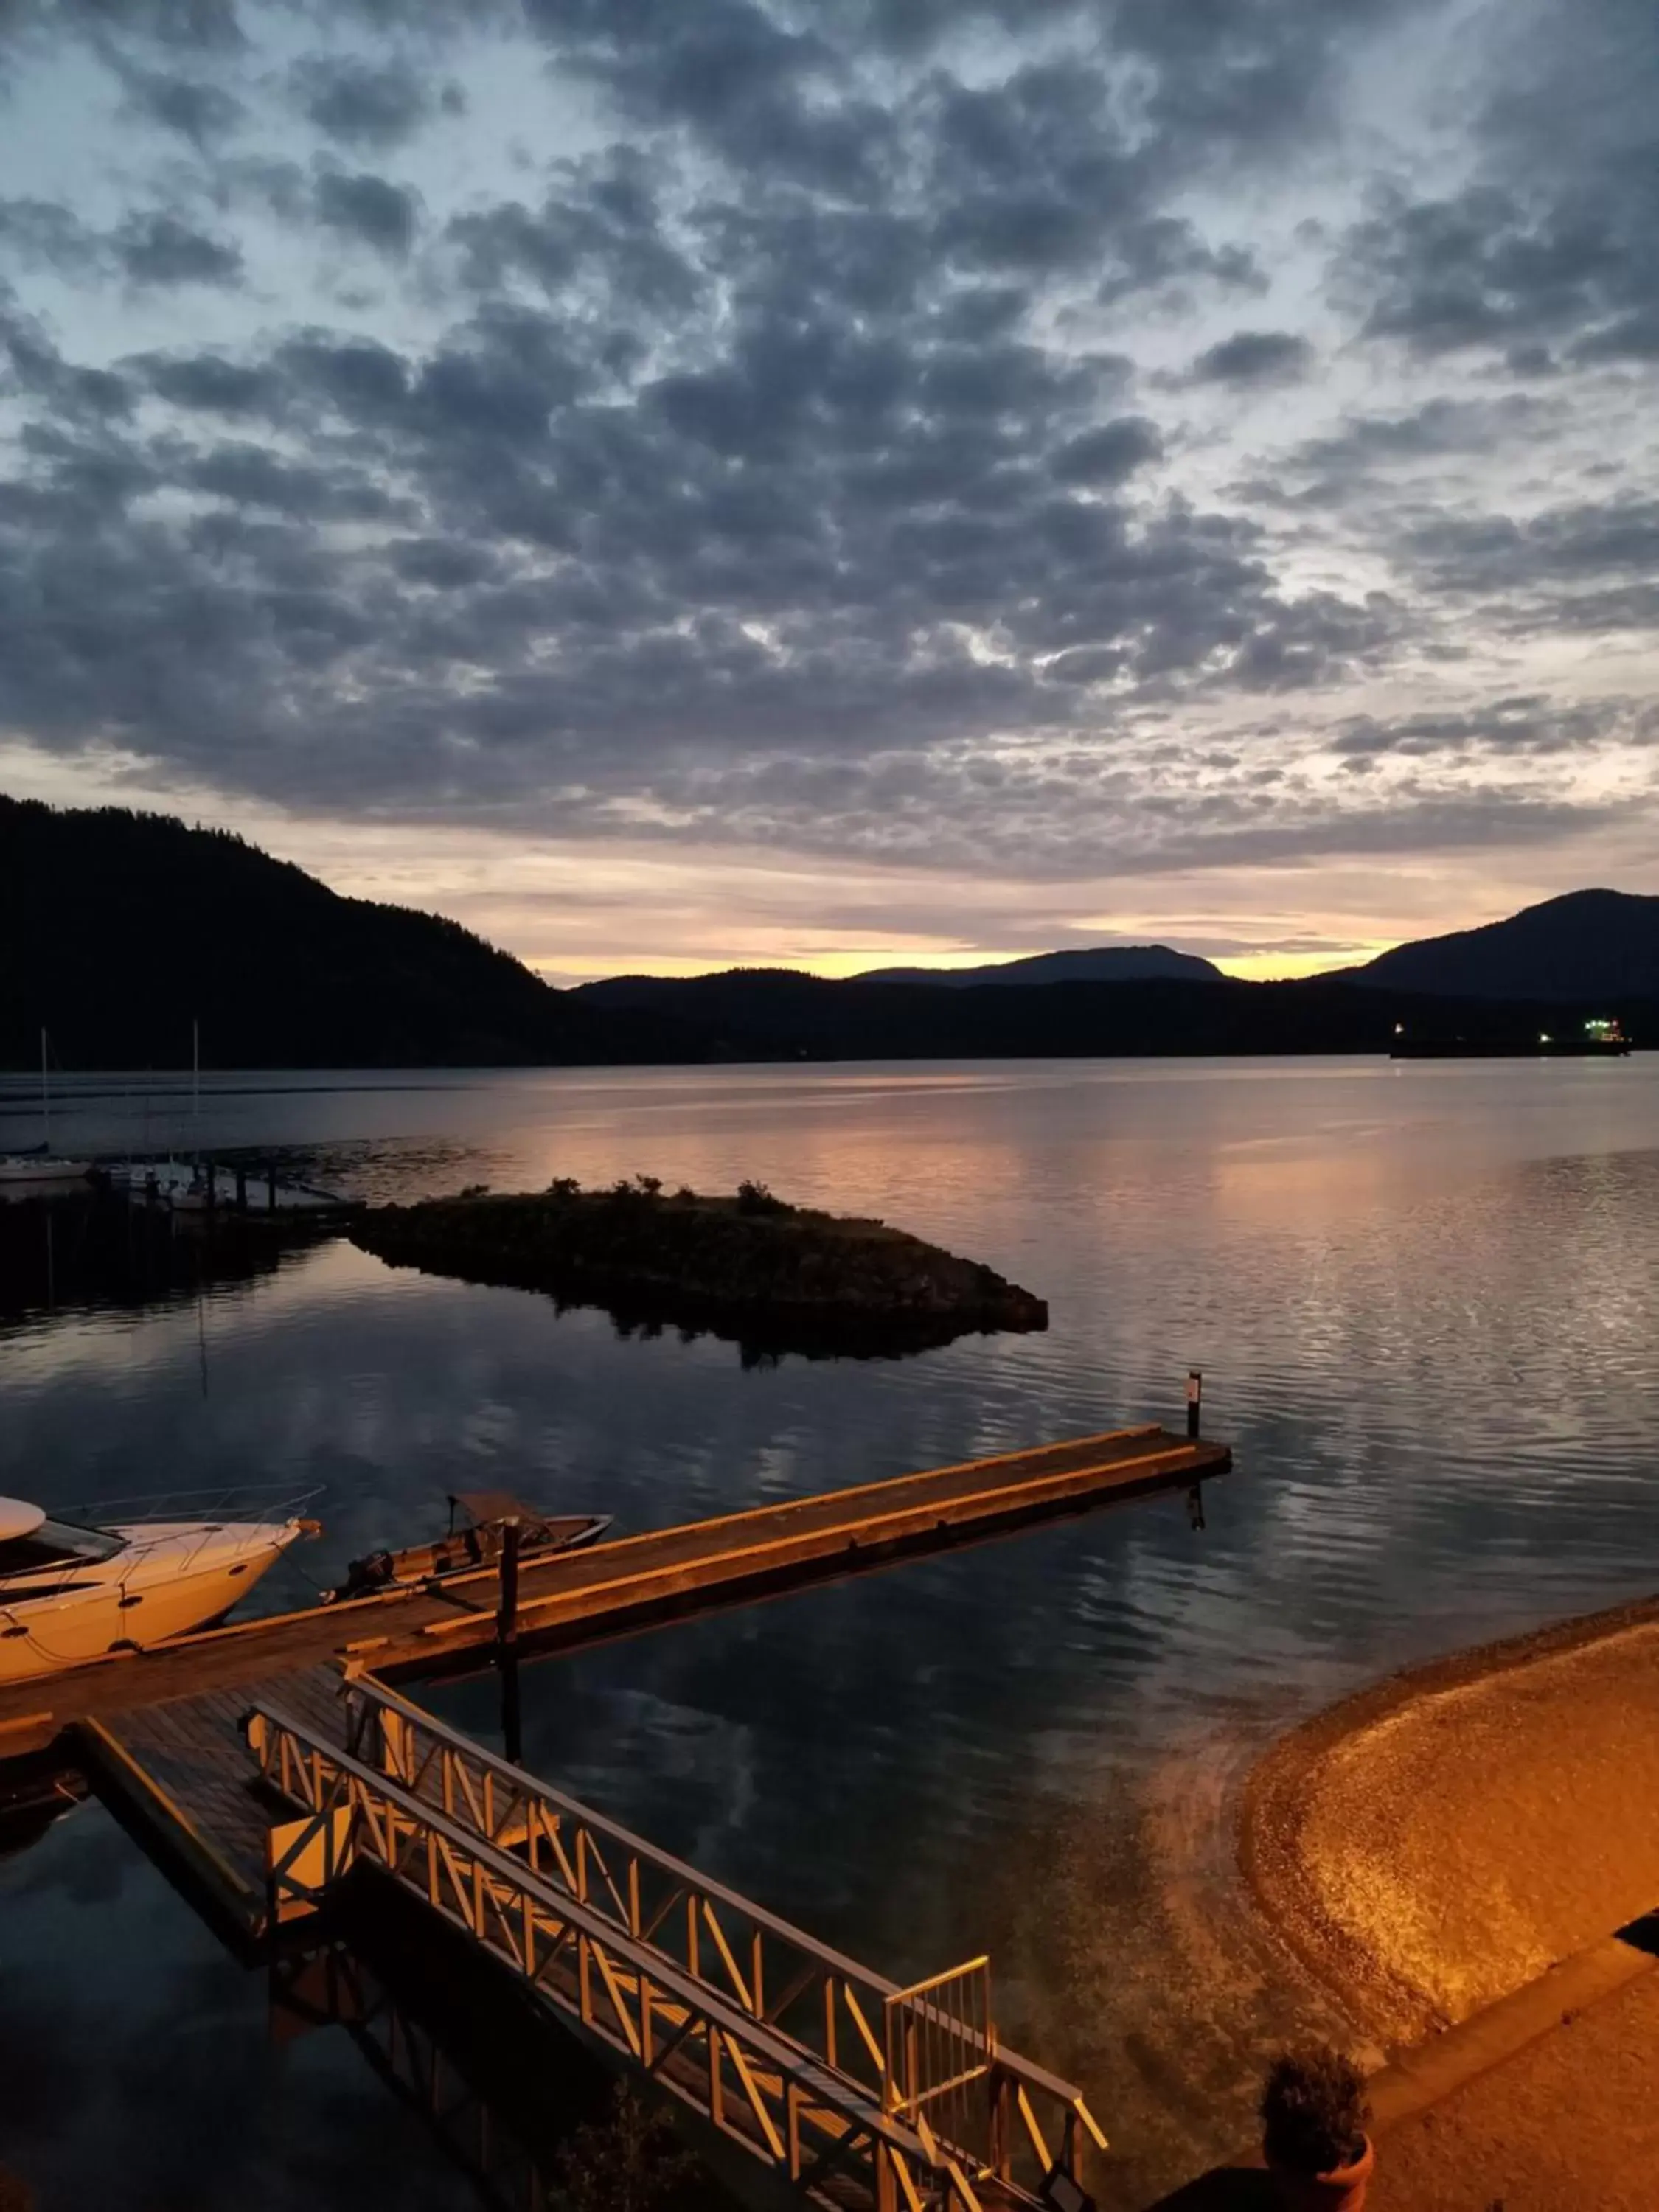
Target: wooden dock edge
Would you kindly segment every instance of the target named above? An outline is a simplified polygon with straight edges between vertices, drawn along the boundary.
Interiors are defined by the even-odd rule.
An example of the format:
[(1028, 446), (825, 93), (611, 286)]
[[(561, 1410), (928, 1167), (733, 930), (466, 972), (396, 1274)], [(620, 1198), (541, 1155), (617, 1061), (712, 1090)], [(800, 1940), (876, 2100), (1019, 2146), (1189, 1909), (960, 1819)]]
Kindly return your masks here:
[[(1146, 1424), (767, 1504), (668, 1528), (647, 1530), (544, 1563), (557, 1572), (557, 1587), (538, 1589), (538, 1569), (526, 1570), (514, 1613), (518, 1635), (542, 1650), (606, 1641), (695, 1611), (716, 1611), (920, 1553), (968, 1546), (1043, 1518), (1089, 1510), (1164, 1490), (1189, 1490), (1232, 1468), (1230, 1446)], [(497, 1605), (467, 1601), (499, 1589), (498, 1570), (489, 1565), (445, 1578), (440, 1593), (421, 1584), (203, 1630), (63, 1671), (49, 1682), (0, 1686), (0, 1761), (58, 1744), (79, 1722), (183, 1697), (211, 1682), (226, 1687), (270, 1671), (285, 1672), (328, 1662), (399, 1676), (452, 1671), (455, 1658), (495, 1644), (501, 1626)], [(44, 1692), (54, 1699), (52, 1711), (30, 1705)]]
[[(915, 1471), (796, 1499), (775, 1500), (690, 1523), (703, 1534), (724, 1531), (788, 1510), (818, 1506), (830, 1495), (840, 1501), (867, 1498), (912, 1485), (924, 1475), (935, 1480), (1015, 1464), (1056, 1447), (1028, 1447), (921, 1471)], [(309, 1620), (357, 1624), (365, 1632), (355, 1640), (342, 1639), (339, 1653), (383, 1649), (388, 1638), (374, 1633), (374, 1623), (386, 1613), (422, 1593), (417, 1586), (398, 1586), (296, 1608), (279, 1617), (286, 1626)], [(259, 1615), (163, 1639), (138, 1654), (128, 1651), (83, 1662), (54, 1678), (62, 1681), (109, 1667), (188, 1651), (214, 1650), (270, 1632), (272, 1616)], [(647, 1529), (597, 1546), (582, 1556), (609, 1560), (656, 1542), (673, 1530)], [(1065, 1441), (1073, 1449), (1119, 1443), (1162, 1432), (1158, 1423), (1145, 1423)], [(495, 1592), (499, 1571), (492, 1564), (444, 1577), (446, 1595), (466, 1591), (474, 1585)], [(1194, 1448), (1221, 1455), (1224, 1463), (1208, 1468), (1199, 1480), (1231, 1467), (1231, 1450), (1206, 1443)], [(25, 1717), (10, 1723), (0, 1720), (0, 1758), (13, 1755), (3, 1733), (9, 1725), (24, 1729)], [(31, 1739), (19, 1748), (33, 1748), (52, 1739), (50, 1735)]]
[(170, 1859), (188, 1879), (190, 1902), (200, 1904), (195, 1890), (202, 1890), (222, 1921), (228, 1922), (243, 1941), (261, 1937), (266, 1926), (266, 1899), (220, 1854), (185, 1808), (126, 1748), (107, 1726), (90, 1717), (76, 1722), (70, 1734), (86, 1757), (86, 1764), (104, 1802), (118, 1801), (116, 1809), (124, 1810), (142, 1832), (142, 1841), (159, 1844), (166, 1872)]
[[(944, 1502), (921, 1504), (904, 1515), (877, 1515), (858, 1522), (717, 1554), (708, 1562), (674, 1563), (642, 1573), (628, 1573), (520, 1603), (520, 1634), (526, 1641), (552, 1637), (599, 1617), (615, 1627), (668, 1616), (681, 1601), (695, 1600), (711, 1584), (737, 1603), (771, 1589), (788, 1589), (899, 1555), (921, 1546), (936, 1550), (940, 1534), (961, 1528), (963, 1546), (1022, 1525), (1212, 1478), (1231, 1470), (1231, 1451), (1225, 1445), (1184, 1444), (1115, 1463), (1105, 1482), (1098, 1468), (993, 1487)], [(493, 1638), (493, 1620), (466, 1612), (423, 1626), (400, 1640), (395, 1630), (379, 1642), (377, 1656), (362, 1656), (377, 1671), (404, 1674), (433, 1662), (421, 1655), (466, 1649)], [(704, 1577), (704, 1565), (720, 1571)]]

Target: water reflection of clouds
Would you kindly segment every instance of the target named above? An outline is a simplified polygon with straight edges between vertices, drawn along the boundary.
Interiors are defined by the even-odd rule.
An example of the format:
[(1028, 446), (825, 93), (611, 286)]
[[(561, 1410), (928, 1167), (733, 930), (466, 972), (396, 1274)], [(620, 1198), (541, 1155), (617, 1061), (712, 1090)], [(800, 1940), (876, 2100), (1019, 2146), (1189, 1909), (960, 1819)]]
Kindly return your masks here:
[[(206, 1309), (210, 1389), (200, 1395), (195, 1310), (48, 1331), (27, 1380), (8, 1352), (0, 1376), (0, 1488), (25, 1464), (131, 1491), (138, 1470), (325, 1480), (330, 1544), (343, 1557), (429, 1519), (459, 1469), (553, 1507), (613, 1511), (624, 1531), (1176, 1410), (1187, 1364), (1206, 1369), (1206, 1420), (1237, 1445), (1238, 1473), (1208, 1486), (1201, 1535), (1171, 1497), (525, 1669), (528, 1763), (893, 1972), (926, 1971), (990, 1942), (1008, 1998), (1006, 2032), (1039, 2020), (1042, 2056), (1068, 2064), (1067, 2039), (1117, 2135), (1171, 2142), (1194, 2126), (1170, 2085), (1204, 2068), (1208, 2109), (1242, 2120), (1246, 2052), (1291, 2001), (1268, 1966), (1221, 1948), (1213, 1976), (1170, 1971), (1179, 1941), (1201, 1966), (1205, 1902), (1226, 1904), (1221, 1800), (1242, 1746), (1351, 1685), (1437, 1650), (1638, 1593), (1650, 1578), (1659, 1519), (1650, 1482), (1659, 1219), (1659, 1080), (1638, 1061), (1628, 1085), (1578, 1085), (1562, 1067), (1457, 1068), (1398, 1087), (1382, 1066), (949, 1072), (944, 1083), (739, 1070), (481, 1082), (451, 1100), (526, 1183), (532, 1156), (598, 1180), (639, 1168), (710, 1185), (754, 1171), (783, 1192), (879, 1213), (1006, 1268), (1052, 1300), (1048, 1337), (969, 1340), (904, 1365), (739, 1369), (728, 1346), (620, 1339), (603, 1316), (401, 1273), (336, 1245)], [(495, 1685), (487, 1677), (433, 1693), (470, 1727), (494, 1728)], [(164, 1912), (137, 1935), (161, 1981), (194, 1940)], [(65, 1972), (104, 1937), (105, 1913), (57, 1922)], [(125, 2051), (147, 2022), (115, 2007), (104, 2039)], [(1149, 1836), (1184, 1883), (1179, 1934)], [(1075, 1940), (1043, 1932), (1048, 1907), (1077, 1911)]]
[(172, 1360), (198, 1363), (202, 1316), (210, 1329), (235, 1332), (245, 1320), (260, 1333), (299, 1317), (309, 1328), (321, 1320), (323, 1309), (379, 1290), (385, 1271), (341, 1239), (283, 1255), (276, 1267), (251, 1282), (204, 1282), (196, 1294), (176, 1289), (136, 1311), (73, 1309), (61, 1313), (38, 1310), (3, 1330), (8, 1382), (82, 1380), (88, 1382), (128, 1370), (159, 1375)]
[(58, 1826), (29, 1856), (0, 1866), (0, 1916), (5, 1926), (5, 1973), (0, 1977), (0, 2070), (5, 2081), (6, 2160), (34, 2184), (43, 2205), (198, 2206), (256, 2203), (263, 2212), (311, 2212), (323, 2176), (332, 2203), (394, 2203), (410, 2212), (457, 2212), (474, 2202), (465, 2185), (434, 2161), (421, 2124), (390, 2105), (343, 2035), (323, 2036), (283, 2051), (270, 2039), (264, 1978), (238, 1965), (100, 1808), (94, 1806)]

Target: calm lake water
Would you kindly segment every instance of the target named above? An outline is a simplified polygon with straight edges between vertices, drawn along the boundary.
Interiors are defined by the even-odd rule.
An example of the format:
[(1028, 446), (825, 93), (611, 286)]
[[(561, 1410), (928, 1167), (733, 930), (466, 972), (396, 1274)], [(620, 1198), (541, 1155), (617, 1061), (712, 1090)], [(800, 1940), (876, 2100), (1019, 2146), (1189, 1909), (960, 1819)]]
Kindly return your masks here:
[[(12, 1309), (0, 1322), (0, 1490), (59, 1503), (236, 1479), (318, 1489), (329, 1534), (300, 1564), (320, 1582), (356, 1552), (431, 1529), (450, 1487), (504, 1486), (550, 1509), (609, 1510), (624, 1532), (1143, 1419), (1178, 1420), (1186, 1368), (1205, 1370), (1206, 1428), (1235, 1442), (1237, 1472), (1208, 1486), (1201, 1533), (1178, 1496), (1133, 1504), (526, 1669), (526, 1763), (901, 1978), (988, 1949), (1004, 2038), (1084, 2083), (1115, 2147), (1098, 2174), (1103, 2204), (1127, 2208), (1238, 2139), (1268, 2045), (1328, 2016), (1243, 1912), (1231, 1872), (1231, 1791), (1274, 1731), (1352, 1686), (1414, 1660), (1651, 1590), (1659, 1518), (1654, 1467), (1659, 1273), (1659, 1063), (1165, 1062), (204, 1079), (200, 1142), (307, 1148), (319, 1178), (374, 1195), (646, 1172), (713, 1189), (757, 1176), (788, 1198), (878, 1214), (987, 1261), (1051, 1301), (1047, 1335), (972, 1339), (906, 1360), (744, 1365), (728, 1342), (621, 1337), (605, 1315), (392, 1270), (333, 1240), (258, 1274), (135, 1304)], [(95, 1802), (0, 1864), (0, 2153), (53, 2208), (463, 2207), (479, 2199), (339, 2027), (274, 2040), (264, 1976), (238, 1966)], [(191, 1142), (187, 1096), (84, 1079), (54, 1116), (59, 1142), (111, 1148)], [(497, 1692), (486, 1678), (428, 1692), (447, 1717), (495, 1737)], [(35, 1137), (27, 1085), (0, 1091), (0, 1146)]]

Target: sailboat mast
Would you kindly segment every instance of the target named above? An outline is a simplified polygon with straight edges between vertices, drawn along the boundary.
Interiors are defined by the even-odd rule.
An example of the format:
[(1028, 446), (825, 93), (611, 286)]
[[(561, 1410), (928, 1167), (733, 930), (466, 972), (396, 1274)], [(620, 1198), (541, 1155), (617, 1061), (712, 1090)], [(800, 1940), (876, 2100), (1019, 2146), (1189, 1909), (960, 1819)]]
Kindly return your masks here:
[(43, 1133), (46, 1151), (49, 1153), (51, 1149), (51, 1139), (48, 1060), (48, 1039), (46, 1029), (42, 1025), (40, 1031)]
[(192, 1018), (192, 1134), (196, 1158), (198, 1167), (200, 1159), (199, 1124), (199, 1018)]

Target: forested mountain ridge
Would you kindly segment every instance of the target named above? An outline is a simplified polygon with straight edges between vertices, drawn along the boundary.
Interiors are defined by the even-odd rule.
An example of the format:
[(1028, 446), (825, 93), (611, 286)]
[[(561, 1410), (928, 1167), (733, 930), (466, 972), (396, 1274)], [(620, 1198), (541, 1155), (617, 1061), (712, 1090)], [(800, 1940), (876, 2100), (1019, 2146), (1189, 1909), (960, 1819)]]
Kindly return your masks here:
[(1659, 997), (1659, 897), (1597, 888), (1565, 894), (1477, 928), (1400, 945), (1352, 974), (1364, 985), (1476, 998), (1571, 1001)]
[(1397, 948), (1362, 969), (1297, 981), (1250, 983), (1224, 978), (1194, 959), (1192, 975), (1054, 981), (1045, 955), (1023, 965), (1036, 976), (834, 981), (788, 969), (742, 969), (690, 978), (618, 977), (562, 992), (452, 920), (347, 896), (231, 834), (124, 809), (64, 810), (0, 796), (0, 1066), (36, 1066), (42, 1026), (65, 1067), (187, 1067), (196, 1021), (208, 1067), (471, 1066), (804, 1060), (884, 1060), (1386, 1052), (1398, 1026), (1413, 1038), (1445, 1036), (1489, 1049), (1524, 1050), (1575, 1016), (1618, 1015), (1638, 1044), (1659, 1043), (1659, 900), (1600, 890), (1573, 894), (1480, 931)]
[[(1401, 991), (1352, 975), (1265, 982), (1156, 980), (932, 989), (908, 983), (831, 981), (790, 970), (737, 970), (692, 978), (626, 977), (577, 988), (574, 995), (610, 1010), (677, 1020), (705, 1036), (712, 1059), (889, 1060), (1267, 1055), (1297, 1054), (1386, 1054), (1397, 1036), (1459, 1037), (1480, 1048), (1523, 1053), (1569, 1018), (1559, 1005)], [(1659, 1043), (1659, 1002), (1598, 999), (1581, 1011), (1620, 1016), (1638, 1043)]]
[(849, 980), (865, 983), (899, 983), (952, 988), (987, 987), (1015, 988), (1069, 981), (1134, 981), (1153, 980), (1221, 981), (1223, 972), (1205, 958), (1157, 944), (1062, 950), (957, 969), (900, 967), (865, 971)]
[(555, 1064), (697, 1056), (694, 1042), (671, 1027), (580, 1005), (454, 921), (416, 910), (343, 896), (296, 866), (273, 858), (230, 832), (192, 828), (173, 817), (113, 807), (69, 811), (0, 795), (0, 1064), (15, 1067), (36, 1063), (42, 1025), (66, 1066), (178, 1066), (190, 1064), (192, 1021), (200, 1021), (204, 1062), (219, 1067)]

